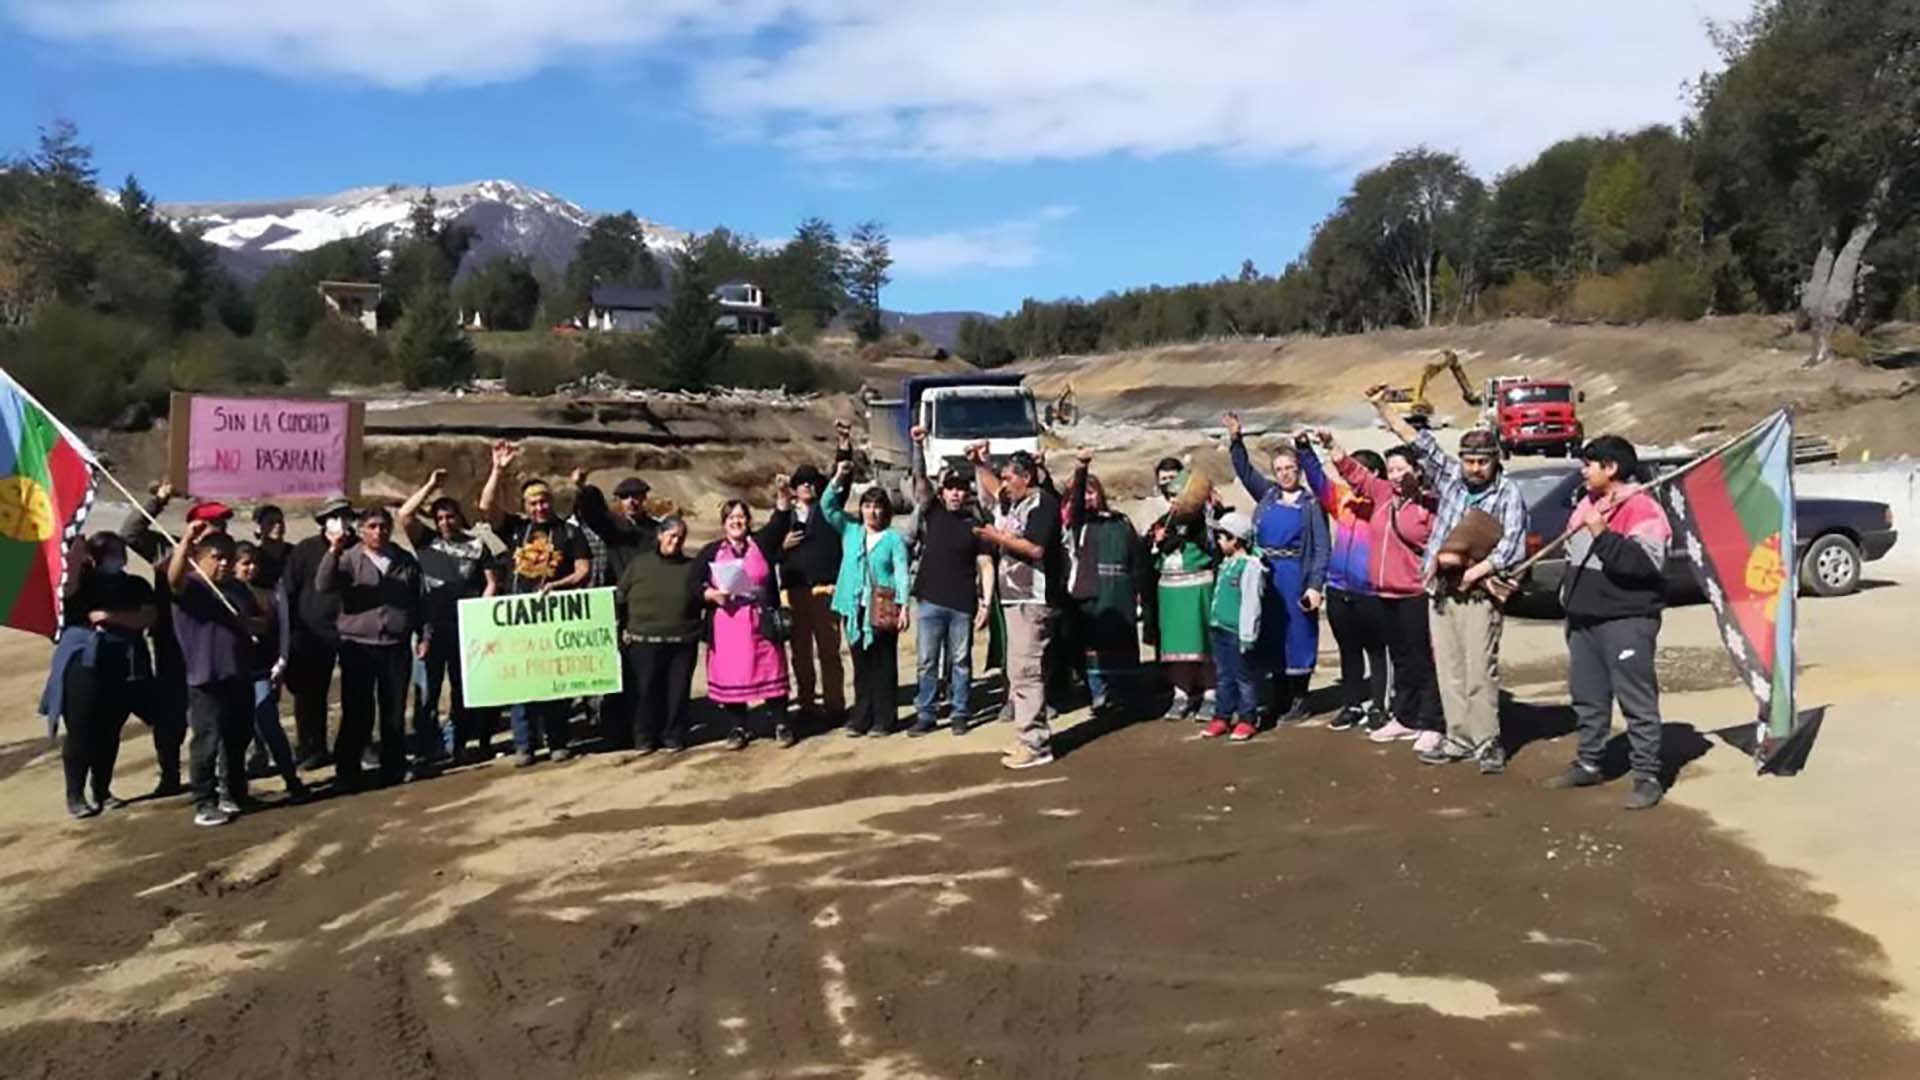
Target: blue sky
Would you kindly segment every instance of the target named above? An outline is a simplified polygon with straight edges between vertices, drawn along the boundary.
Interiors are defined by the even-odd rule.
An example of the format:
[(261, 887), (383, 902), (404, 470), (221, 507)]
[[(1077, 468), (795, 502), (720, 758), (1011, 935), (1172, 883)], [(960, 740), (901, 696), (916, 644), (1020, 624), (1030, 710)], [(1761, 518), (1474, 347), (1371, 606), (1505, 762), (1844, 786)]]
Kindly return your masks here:
[(1232, 274), (1246, 257), (1272, 272), (1294, 256), (1354, 173), (1415, 142), (1458, 151), (1488, 177), (1562, 136), (1680, 118), (1683, 83), (1714, 63), (1705, 20), (1741, 15), (1749, 0), (1617, 0), (1595, 11), (1507, 0), (1065, 0), (1043, 5), (1008, 0), (438, 0), (0, 0), (0, 152), (27, 150), (37, 125), (63, 115), (77, 121), (109, 180), (133, 170), (162, 201), (253, 199), (328, 192), (368, 184), (516, 179), (598, 210), (626, 210), (685, 229), (729, 228), (777, 239), (804, 216), (885, 222), (900, 261), (884, 302), (895, 310), (1009, 309), (1027, 296), (1056, 297)]

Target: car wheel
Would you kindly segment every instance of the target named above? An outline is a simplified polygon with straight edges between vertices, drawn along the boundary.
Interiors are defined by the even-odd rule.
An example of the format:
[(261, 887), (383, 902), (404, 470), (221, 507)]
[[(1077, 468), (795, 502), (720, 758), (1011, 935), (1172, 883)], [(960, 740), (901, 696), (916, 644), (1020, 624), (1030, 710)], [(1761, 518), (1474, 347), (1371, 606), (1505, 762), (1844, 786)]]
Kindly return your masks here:
[(1862, 562), (1859, 550), (1853, 542), (1843, 535), (1827, 534), (1816, 539), (1809, 547), (1802, 559), (1800, 573), (1802, 584), (1816, 595), (1826, 597), (1850, 594), (1858, 589)]

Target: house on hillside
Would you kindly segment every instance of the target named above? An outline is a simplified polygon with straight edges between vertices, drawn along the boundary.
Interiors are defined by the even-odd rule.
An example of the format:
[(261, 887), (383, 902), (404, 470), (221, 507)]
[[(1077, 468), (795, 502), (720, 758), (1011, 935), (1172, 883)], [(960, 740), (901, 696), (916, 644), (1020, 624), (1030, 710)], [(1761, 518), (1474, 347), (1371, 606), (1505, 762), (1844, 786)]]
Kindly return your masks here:
[(322, 281), (316, 286), (329, 312), (338, 317), (358, 323), (369, 333), (378, 333), (377, 309), (382, 295), (382, 287), (376, 283)]
[(725, 282), (715, 289), (713, 298), (723, 310), (717, 324), (726, 331), (739, 334), (760, 335), (772, 332), (777, 321), (773, 310), (766, 300), (764, 290), (758, 285), (742, 280)]
[(592, 290), (584, 328), (595, 331), (642, 331), (654, 326), (670, 302), (670, 294), (668, 289), (610, 285), (599, 285)]

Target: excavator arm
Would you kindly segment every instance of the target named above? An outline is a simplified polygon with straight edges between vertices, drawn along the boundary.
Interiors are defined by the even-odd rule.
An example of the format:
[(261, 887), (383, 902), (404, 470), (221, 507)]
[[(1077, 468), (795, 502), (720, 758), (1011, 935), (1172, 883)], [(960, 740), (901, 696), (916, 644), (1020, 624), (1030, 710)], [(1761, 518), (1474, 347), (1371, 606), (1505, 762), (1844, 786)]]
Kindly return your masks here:
[(1472, 388), (1457, 353), (1452, 350), (1445, 350), (1441, 359), (1424, 366), (1413, 394), (1414, 407), (1426, 413), (1431, 413), (1433, 407), (1426, 397), (1426, 391), (1433, 378), (1443, 372), (1450, 373), (1459, 388), (1463, 399), (1468, 405), (1477, 406), (1482, 405), (1482, 398)]

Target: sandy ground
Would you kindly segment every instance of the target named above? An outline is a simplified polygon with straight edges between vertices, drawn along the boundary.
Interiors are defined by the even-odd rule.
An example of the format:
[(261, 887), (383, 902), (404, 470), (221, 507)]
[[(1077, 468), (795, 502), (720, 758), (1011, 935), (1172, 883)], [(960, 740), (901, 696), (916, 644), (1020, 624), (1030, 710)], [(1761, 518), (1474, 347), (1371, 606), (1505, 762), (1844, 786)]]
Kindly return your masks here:
[[(1292, 729), (1231, 748), (1159, 720), (1102, 730), (1070, 717), (1057, 767), (1016, 776), (995, 764), (1008, 730), (853, 742), (829, 733), (782, 752), (768, 744), (627, 762), (612, 754), (516, 772), (503, 760), (401, 788), (255, 813), (222, 830), (193, 829), (184, 800), (150, 802), (82, 824), (64, 818), (57, 761), (33, 712), (47, 647), (13, 635), (0, 648), (0, 911), (0, 1076), (1000, 1077), (1231, 1076), (1520, 1076), (1889, 1077), (1920, 1076), (1920, 938), (1907, 915), (1920, 895), (1920, 844), (1906, 822), (1920, 775), (1907, 734), (1920, 694), (1906, 634), (1920, 612), (1912, 587), (1884, 586), (1803, 608), (1804, 701), (1833, 706), (1809, 770), (1797, 779), (1756, 779), (1742, 755), (1702, 733), (1750, 716), (1750, 701), (1731, 685), (1704, 606), (1673, 611), (1663, 641), (1673, 798), (1647, 815), (1619, 811), (1620, 786), (1565, 794), (1536, 787), (1572, 754), (1557, 625), (1516, 621), (1505, 649), (1513, 771), (1501, 778), (1420, 767), (1406, 750), (1319, 728)], [(128, 729), (119, 786), (133, 795), (153, 779), (145, 729)]]

